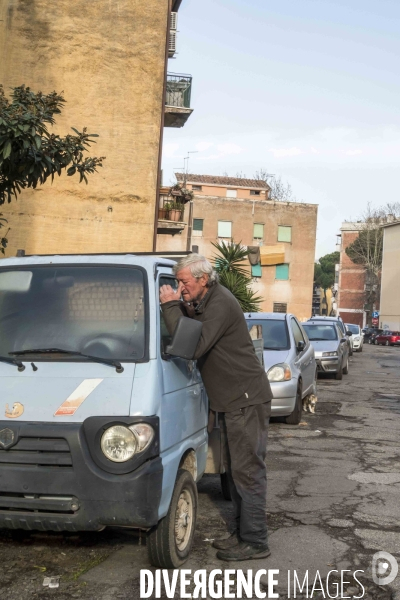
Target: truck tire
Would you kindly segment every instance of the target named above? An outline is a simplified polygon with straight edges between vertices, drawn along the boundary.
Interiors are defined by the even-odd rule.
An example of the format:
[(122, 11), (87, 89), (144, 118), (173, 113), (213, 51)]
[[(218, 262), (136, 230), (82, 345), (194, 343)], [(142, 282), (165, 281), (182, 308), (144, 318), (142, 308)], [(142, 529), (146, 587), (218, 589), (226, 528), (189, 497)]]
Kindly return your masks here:
[(286, 416), (285, 421), (288, 424), (298, 425), (301, 420), (303, 408), (302, 399), (302, 386), (300, 381), (298, 384), (297, 390), (295, 407), (293, 411), (290, 415)]
[(171, 569), (180, 567), (188, 558), (192, 547), (196, 522), (198, 498), (196, 485), (191, 474), (181, 468), (178, 472), (170, 505), (167, 515), (154, 527), (147, 534), (147, 545), (149, 562), (155, 567)]
[(221, 488), (223, 497), (226, 501), (230, 501), (232, 500), (231, 493), (228, 481), (227, 473), (225, 472), (220, 474)]

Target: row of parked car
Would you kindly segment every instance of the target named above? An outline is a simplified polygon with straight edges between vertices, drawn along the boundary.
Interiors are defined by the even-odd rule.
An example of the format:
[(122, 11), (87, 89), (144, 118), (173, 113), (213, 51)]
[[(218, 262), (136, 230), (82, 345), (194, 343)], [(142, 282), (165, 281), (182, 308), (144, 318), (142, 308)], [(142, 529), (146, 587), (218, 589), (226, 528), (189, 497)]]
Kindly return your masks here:
[(392, 346), (400, 345), (400, 331), (393, 331), (376, 328), (366, 328), (362, 330), (364, 339), (366, 341), (370, 344)]
[(363, 339), (360, 328), (356, 326), (344, 324), (341, 318), (317, 316), (313, 317), (306, 322), (300, 323), (294, 315), (278, 313), (246, 313), (245, 317), (250, 331), (255, 326), (261, 326), (264, 346), (263, 356), (265, 368), (273, 393), (272, 416), (285, 417), (286, 423), (295, 424), (300, 423), (303, 407), (303, 400), (308, 396), (316, 393), (316, 381), (319, 373), (333, 374), (336, 379), (341, 380), (349, 371), (349, 357), (355, 351), (362, 351)]

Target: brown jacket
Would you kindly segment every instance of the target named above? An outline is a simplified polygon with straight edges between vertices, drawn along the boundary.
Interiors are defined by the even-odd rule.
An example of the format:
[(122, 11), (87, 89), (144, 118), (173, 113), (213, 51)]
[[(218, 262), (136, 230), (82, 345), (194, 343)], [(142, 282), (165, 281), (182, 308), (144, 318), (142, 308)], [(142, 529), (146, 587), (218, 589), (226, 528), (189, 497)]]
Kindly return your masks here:
[(210, 289), (199, 309), (198, 313), (186, 310), (186, 304), (180, 301), (171, 301), (161, 305), (166, 325), (171, 335), (175, 329), (179, 316), (190, 316), (203, 323), (202, 334), (195, 354), (212, 410), (220, 412), (230, 412), (251, 405), (260, 404), (271, 400), (272, 394), (267, 376), (256, 355), (243, 313), (238, 302), (226, 288), (219, 284), (215, 284)]

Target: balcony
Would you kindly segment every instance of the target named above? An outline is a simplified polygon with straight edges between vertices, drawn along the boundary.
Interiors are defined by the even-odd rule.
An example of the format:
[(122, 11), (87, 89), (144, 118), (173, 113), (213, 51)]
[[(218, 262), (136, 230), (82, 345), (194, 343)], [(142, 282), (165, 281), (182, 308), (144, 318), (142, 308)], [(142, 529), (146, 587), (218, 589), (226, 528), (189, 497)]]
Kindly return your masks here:
[(190, 75), (167, 73), (164, 126), (179, 128), (184, 126), (187, 120), (194, 110), (190, 106), (192, 82), (192, 78)]
[(178, 206), (175, 204), (174, 199), (170, 194), (170, 188), (162, 187), (160, 191), (160, 203), (158, 213), (157, 234), (167, 234), (174, 235), (183, 231), (188, 223), (183, 221), (184, 207), (183, 203)]

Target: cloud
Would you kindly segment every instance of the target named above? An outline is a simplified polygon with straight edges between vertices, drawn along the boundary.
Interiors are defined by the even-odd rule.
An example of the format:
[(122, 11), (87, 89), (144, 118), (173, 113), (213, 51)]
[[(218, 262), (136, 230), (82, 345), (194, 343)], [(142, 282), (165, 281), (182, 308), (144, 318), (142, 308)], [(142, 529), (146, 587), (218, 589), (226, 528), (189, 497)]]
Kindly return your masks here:
[(216, 147), (220, 153), (225, 156), (225, 155), (238, 154), (242, 152), (242, 148), (236, 144), (232, 143), (227, 143), (225, 144), (220, 144)]
[(270, 148), (270, 150), (274, 155), (276, 157), (288, 157), (297, 156), (303, 153), (301, 149), (296, 147), (293, 147), (289, 148)]
[(195, 148), (200, 152), (208, 150), (208, 149), (214, 145), (213, 143), (205, 141), (204, 141), (196, 144)]
[(354, 150), (349, 150), (344, 153), (349, 156), (353, 156), (363, 154), (363, 151), (360, 149), (352, 149)]
[(163, 157), (166, 158), (172, 158), (176, 156), (175, 152), (178, 150), (180, 145), (177, 143), (168, 143), (164, 145), (163, 150)]

